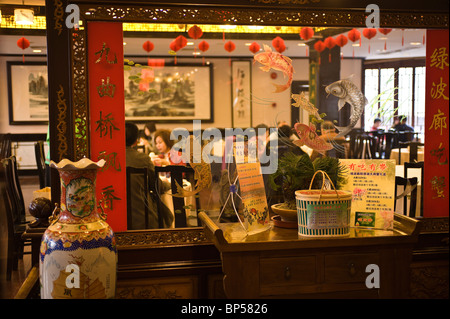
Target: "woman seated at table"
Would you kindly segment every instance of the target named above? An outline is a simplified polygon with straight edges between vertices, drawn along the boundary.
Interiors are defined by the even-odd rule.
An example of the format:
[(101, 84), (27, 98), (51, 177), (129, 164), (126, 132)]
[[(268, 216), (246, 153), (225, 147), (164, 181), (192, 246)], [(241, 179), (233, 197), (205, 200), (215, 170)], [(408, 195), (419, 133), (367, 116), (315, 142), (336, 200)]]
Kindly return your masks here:
[(169, 138), (171, 134), (170, 130), (164, 129), (160, 129), (155, 132), (154, 137), (155, 145), (160, 155), (156, 155), (151, 153), (150, 156), (154, 165), (156, 166), (177, 165), (185, 165), (181, 157), (181, 152), (177, 152), (171, 149), (174, 145), (174, 141)]

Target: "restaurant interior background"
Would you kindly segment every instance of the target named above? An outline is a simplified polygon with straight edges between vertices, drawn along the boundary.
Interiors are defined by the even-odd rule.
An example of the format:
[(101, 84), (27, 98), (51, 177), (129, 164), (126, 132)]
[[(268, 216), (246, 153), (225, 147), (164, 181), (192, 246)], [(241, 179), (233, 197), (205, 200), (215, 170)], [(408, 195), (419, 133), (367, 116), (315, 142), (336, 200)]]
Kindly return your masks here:
[[(133, 23), (125, 22), (123, 26), (124, 58), (135, 62), (144, 64), (151, 60), (159, 61), (163, 58), (165, 66), (187, 66), (210, 67), (211, 106), (202, 122), (202, 129), (209, 128), (248, 127), (260, 124), (276, 126), (278, 121), (286, 121), (293, 126), (296, 122), (308, 123), (307, 113), (292, 107), (291, 94), (304, 90), (311, 78), (311, 62), (318, 64), (318, 56), (313, 44), (330, 36), (334, 38), (341, 34), (346, 35), (354, 27), (331, 27), (310, 25), (314, 30), (314, 36), (306, 41), (299, 34), (301, 27), (270, 24), (263, 27), (260, 22), (254, 25), (226, 24), (192, 23)], [(393, 110), (398, 108), (396, 114), (408, 116), (408, 124), (412, 125), (422, 141), (425, 137), (425, 82), (426, 28), (403, 28), (399, 26), (386, 34), (378, 32), (371, 40), (363, 36), (363, 27), (357, 27), (361, 34), (361, 40), (349, 42), (340, 48), (337, 44), (331, 49), (325, 48), (321, 56), (319, 69), (337, 73), (339, 79), (349, 78), (360, 87), (370, 102), (385, 90), (390, 91), (394, 86), (398, 88), (398, 96), (388, 102), (388, 111), (382, 115), (384, 128), (388, 129), (392, 124)], [(8, 62), (20, 63), (47, 62), (47, 45), (44, 1), (29, 1), (24, 3), (35, 8), (35, 23), (29, 27), (18, 28), (6, 18), (6, 12), (12, 8), (14, 1), (1, 1), (2, 5), (6, 2), (7, 8), (2, 10), (0, 29), (0, 131), (16, 134), (47, 134), (48, 123), (12, 123), (9, 93)], [(253, 60), (254, 53), (249, 48), (252, 43), (257, 42), (262, 53), (264, 44), (274, 48), (272, 40), (279, 35), (285, 43), (284, 55), (292, 59), (294, 69), (292, 89), (274, 95), (272, 83), (284, 84), (287, 79), (278, 71), (263, 72)], [(233, 63), (248, 61), (251, 94), (250, 115), (237, 124), (236, 113), (233, 114), (232, 69)], [(321, 102), (319, 110), (330, 115), (329, 120), (344, 121), (348, 114), (338, 114), (336, 101), (332, 97)], [(168, 118), (158, 117), (157, 128), (173, 129), (182, 126), (192, 131), (192, 120), (172, 121)], [(355, 127), (369, 131), (375, 117), (374, 108), (370, 103), (366, 106), (363, 118)], [(175, 53), (170, 47), (171, 42), (179, 35), (187, 37), (187, 45)], [(204, 34), (198, 39), (192, 39), (187, 31), (195, 24), (202, 28)], [(29, 48), (21, 50), (16, 41), (21, 37), (26, 37), (30, 42)], [(203, 53), (199, 48), (199, 42), (208, 41), (209, 49)], [(225, 44), (231, 40), (235, 45), (235, 49), (227, 51)], [(151, 51), (143, 47), (146, 41), (151, 41), (154, 47)], [(140, 117), (137, 122), (141, 129), (146, 121)], [(322, 83), (317, 92), (324, 90), (326, 83)]]

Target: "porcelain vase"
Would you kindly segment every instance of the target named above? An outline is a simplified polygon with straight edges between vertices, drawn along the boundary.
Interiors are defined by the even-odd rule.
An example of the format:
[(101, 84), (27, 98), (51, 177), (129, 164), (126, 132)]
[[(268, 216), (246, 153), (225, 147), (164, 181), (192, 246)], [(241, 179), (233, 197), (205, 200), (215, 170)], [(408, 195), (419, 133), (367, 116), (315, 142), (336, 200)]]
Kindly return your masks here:
[(61, 183), (61, 195), (59, 211), (59, 215), (53, 219), (43, 236), (40, 251), (40, 273), (41, 299), (102, 299), (115, 297), (117, 265), (117, 256), (114, 232), (99, 212), (96, 197), (96, 182), (97, 170), (106, 163), (103, 159), (97, 163), (85, 158), (77, 162), (72, 162), (65, 159), (58, 163), (52, 161), (50, 166), (58, 170)]

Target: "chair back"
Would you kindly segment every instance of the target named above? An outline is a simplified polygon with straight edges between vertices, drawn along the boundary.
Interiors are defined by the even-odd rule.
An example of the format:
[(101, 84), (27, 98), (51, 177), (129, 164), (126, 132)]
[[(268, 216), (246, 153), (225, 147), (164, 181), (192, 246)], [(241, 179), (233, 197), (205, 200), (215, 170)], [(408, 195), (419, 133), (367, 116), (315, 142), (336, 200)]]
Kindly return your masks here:
[(2, 159), (7, 158), (11, 156), (11, 134), (9, 133), (5, 133), (7, 134), (2, 134), (0, 140), (0, 159)]
[(23, 195), (18, 174), (17, 163), (15, 155), (2, 160), (2, 161), (5, 166), (6, 172), (6, 185), (12, 208), (13, 215), (13, 219), (14, 223), (18, 224), (22, 224), (26, 222), (26, 214)]
[(37, 166), (39, 181), (40, 189), (45, 188), (45, 159), (44, 142), (42, 141), (38, 141), (34, 143), (35, 153), (35, 157)]
[[(159, 173), (169, 173), (171, 178), (171, 188), (172, 194), (177, 194), (176, 181), (179, 185), (183, 185), (183, 178), (187, 179), (193, 187), (194, 183), (194, 176), (195, 172), (190, 166), (180, 165), (168, 165), (166, 166), (155, 166), (156, 175), (159, 175)], [(172, 196), (173, 205), (175, 218), (175, 228), (183, 227), (187, 227), (187, 222), (184, 198)], [(195, 201), (197, 210), (200, 206), (199, 199), (196, 197)], [(159, 190), (157, 194), (161, 194), (161, 190)]]
[(404, 178), (408, 178), (408, 169), (420, 169), (421, 171), (421, 181), (420, 200), (420, 216), (423, 216), (423, 199), (424, 185), (423, 187), (424, 179), (424, 162), (406, 162), (402, 165), (404, 165)]
[[(396, 207), (397, 200), (403, 198), (403, 209), (404, 215), (414, 218), (416, 213), (417, 194), (417, 190), (418, 180), (416, 177), (412, 178), (405, 178), (397, 176), (395, 178), (395, 194), (394, 211)], [(398, 196), (397, 191), (398, 186), (403, 186), (403, 193)], [(408, 211), (407, 207), (408, 203), (408, 198), (410, 198), (409, 203), (410, 203)]]
[[(145, 167), (141, 168), (131, 167), (126, 167), (127, 202), (127, 229), (138, 229), (142, 228), (147, 229), (149, 228), (149, 188), (148, 169)], [(139, 216), (142, 212), (144, 216)]]
[(373, 158), (374, 148), (373, 142), (373, 138), (367, 134), (362, 133), (351, 135), (350, 140), (350, 158), (358, 159), (367, 158), (365, 159)]

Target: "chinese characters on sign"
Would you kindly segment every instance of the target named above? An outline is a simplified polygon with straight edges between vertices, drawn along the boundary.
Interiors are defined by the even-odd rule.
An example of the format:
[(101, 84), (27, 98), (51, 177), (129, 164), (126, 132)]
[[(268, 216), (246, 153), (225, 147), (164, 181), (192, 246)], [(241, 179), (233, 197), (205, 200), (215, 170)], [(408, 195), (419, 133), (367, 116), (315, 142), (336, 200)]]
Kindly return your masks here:
[(448, 125), (449, 103), (449, 63), (448, 30), (427, 30), (426, 87), (425, 140), (426, 150), (425, 155), (423, 193), (424, 199), (424, 217), (439, 217), (448, 216), (449, 207), (448, 202), (449, 190), (448, 186), (449, 170), (448, 162), (449, 142)]
[(352, 192), (352, 200), (350, 225), (355, 226), (376, 228), (389, 229), (393, 227), (393, 220), (395, 188), (395, 160), (375, 160), (353, 159), (342, 159), (339, 161), (348, 168), (348, 182), (342, 188)]

